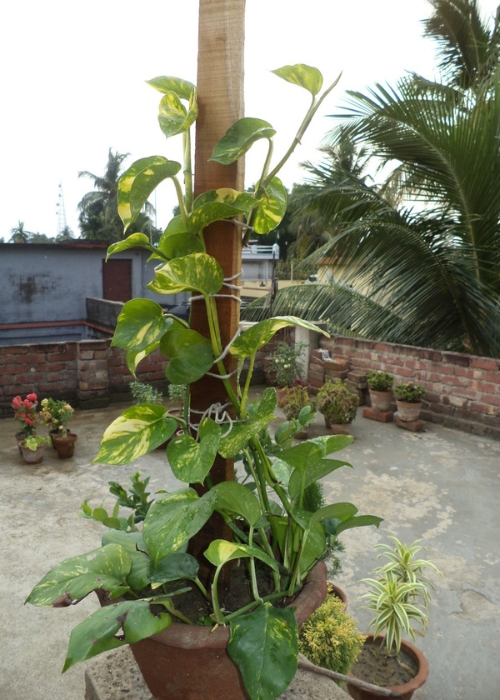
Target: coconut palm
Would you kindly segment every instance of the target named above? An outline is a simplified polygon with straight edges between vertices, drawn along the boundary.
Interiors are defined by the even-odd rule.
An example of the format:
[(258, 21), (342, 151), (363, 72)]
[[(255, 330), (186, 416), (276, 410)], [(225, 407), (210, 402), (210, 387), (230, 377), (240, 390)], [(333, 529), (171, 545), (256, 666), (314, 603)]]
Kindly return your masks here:
[(31, 232), (26, 231), (24, 222), (18, 220), (18, 226), (11, 228), (11, 242), (16, 243), (28, 243)]
[[(367, 147), (371, 156), (387, 167), (393, 165), (392, 176), (397, 182), (400, 199), (389, 196), (387, 186), (373, 186), (332, 158), (318, 166), (308, 165), (309, 179), (302, 189), (301, 216), (322, 218), (325, 229), (338, 231), (331, 240), (308, 258), (314, 262), (326, 257), (334, 260), (333, 277), (341, 269), (343, 281), (280, 292), (274, 302), (274, 313), (298, 313), (302, 305), (305, 318), (328, 319), (337, 330), (372, 338), (495, 356), (500, 356), (500, 77), (498, 63), (485, 71), (483, 58), (468, 73), (467, 90), (448, 83), (434, 84), (408, 76), (392, 88), (379, 85), (365, 94), (351, 91), (342, 122), (329, 136), (333, 147), (342, 138), (350, 138), (355, 146)], [(476, 28), (476, 3), (471, 0), (435, 0), (436, 12), (467, 5), (472, 11), (464, 18), (471, 22), (470, 36)], [(489, 58), (496, 56), (493, 46), (499, 47), (496, 23), (490, 37)], [(455, 72), (455, 83), (461, 84), (465, 73)]]

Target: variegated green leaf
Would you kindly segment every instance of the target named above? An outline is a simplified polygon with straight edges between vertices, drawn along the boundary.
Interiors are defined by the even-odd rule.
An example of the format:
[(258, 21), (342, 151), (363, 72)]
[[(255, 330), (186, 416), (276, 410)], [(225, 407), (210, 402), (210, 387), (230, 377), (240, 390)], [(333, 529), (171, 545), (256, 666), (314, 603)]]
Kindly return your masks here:
[(217, 510), (225, 514), (240, 516), (246, 519), (251, 526), (255, 526), (261, 514), (260, 509), (259, 502), (255, 495), (248, 490), (244, 485), (234, 481), (227, 481), (219, 483), (212, 489), (218, 493)]
[(167, 92), (160, 102), (158, 119), (161, 129), (167, 138), (178, 134), (187, 131), (196, 120), (198, 115), (198, 109), (196, 99), (196, 93), (194, 90), (191, 95), (188, 109), (183, 105), (178, 95), (174, 92)]
[(118, 183), (118, 212), (125, 226), (125, 231), (136, 218), (147, 201), (149, 196), (160, 182), (177, 174), (181, 168), (180, 164), (174, 161), (170, 161), (161, 156), (152, 156), (137, 160), (121, 177)]
[(127, 367), (135, 379), (136, 377), (136, 370), (139, 363), (146, 357), (156, 350), (160, 346), (160, 341), (156, 341), (142, 350), (127, 350), (126, 355), (126, 359)]
[(235, 217), (244, 211), (239, 207), (223, 202), (208, 202), (201, 205), (190, 214), (187, 222), (188, 230), (194, 234), (200, 233), (201, 231), (212, 223)]
[(246, 690), (252, 700), (273, 700), (283, 693), (295, 676), (298, 662), (298, 632), (297, 623), (291, 609), (285, 608), (281, 609), (275, 608), (269, 603), (265, 603), (249, 614), (238, 617), (231, 621), (231, 633), (228, 645), (228, 653), (241, 672)]
[(171, 625), (172, 619), (168, 613), (152, 611), (149, 602), (145, 600), (135, 600), (118, 603), (101, 608), (96, 611), (72, 630), (66, 659), (63, 669), (63, 673), (77, 663), (92, 658), (101, 653), (121, 646), (125, 644), (132, 644), (162, 631)]
[(183, 233), (174, 233), (162, 239), (161, 249), (167, 259), (172, 259), (185, 256), (197, 252), (205, 252), (205, 248), (202, 242), (194, 234), (185, 232)]
[(207, 550), (205, 550), (204, 555), (213, 565), (218, 567), (230, 561), (243, 558), (255, 557), (262, 561), (276, 571), (278, 570), (278, 565), (276, 561), (263, 551), (257, 547), (248, 545), (241, 543), (230, 542), (226, 540), (220, 539), (211, 542)]
[(257, 140), (264, 138), (270, 139), (274, 136), (276, 132), (268, 122), (260, 119), (245, 117), (234, 123), (216, 145), (212, 153), (210, 160), (214, 161), (227, 165), (234, 162), (244, 155)]
[(194, 253), (175, 259), (158, 268), (155, 272), (155, 279), (147, 286), (151, 290), (161, 294), (173, 294), (185, 291), (195, 291), (207, 296), (215, 294), (221, 289), (223, 282), (223, 272), (216, 259), (205, 253)]
[(147, 81), (147, 84), (151, 86), (160, 92), (165, 94), (172, 91), (182, 98), (188, 100), (196, 89), (195, 85), (188, 81), (171, 76), (160, 76)]
[(162, 307), (157, 303), (147, 299), (134, 299), (125, 303), (118, 317), (117, 324), (111, 345), (130, 350), (144, 350), (161, 339), (166, 332), (173, 326), (173, 319), (165, 316)]
[(102, 536), (102, 545), (105, 546), (109, 544), (118, 544), (126, 551), (131, 561), (131, 568), (126, 578), (128, 585), (135, 591), (139, 591), (146, 587), (149, 583), (149, 579), (148, 572), (150, 560), (145, 551), (145, 546), (141, 532), (125, 532), (111, 529), (104, 532)]
[(318, 69), (302, 64), (296, 64), (294, 65), (287, 65), (272, 71), (274, 74), (291, 83), (299, 86), (307, 90), (314, 96), (318, 94), (322, 87), (323, 83), (323, 78), (321, 73)]
[(234, 423), (229, 435), (222, 439), (219, 448), (219, 453), (225, 458), (232, 458), (246, 446), (249, 440), (259, 434), (275, 417), (274, 412), (277, 405), (277, 398), (275, 389), (269, 386), (264, 392), (254, 416), (251, 421), (239, 423)]
[(149, 553), (156, 565), (160, 560), (174, 552), (179, 551), (182, 546), (201, 529), (212, 513), (216, 504), (217, 494), (209, 491), (200, 498), (193, 489), (187, 489), (166, 496), (154, 502), (150, 508), (144, 522), (143, 536)]
[(185, 434), (172, 439), (167, 448), (167, 457), (174, 476), (185, 483), (203, 483), (213, 464), (216, 456), (220, 439), (221, 429), (211, 418), (205, 418), (201, 423), (199, 429), (199, 442), (189, 435)]
[(69, 605), (74, 601), (84, 597), (93, 590), (100, 588), (110, 591), (125, 592), (129, 588), (124, 582), (131, 569), (131, 560), (124, 548), (117, 544), (110, 544), (82, 555), (67, 559), (59, 564), (46, 574), (38, 584), (32, 590), (26, 601), (38, 606), (46, 606), (61, 607)]
[(200, 379), (210, 369), (214, 362), (214, 357), (210, 341), (196, 331), (189, 329), (176, 329), (165, 335), (160, 344), (162, 354), (170, 359), (165, 372), (168, 380), (173, 384), (190, 384)]
[(121, 465), (127, 464), (155, 449), (172, 436), (177, 426), (177, 421), (171, 418), (166, 418), (167, 410), (164, 406), (149, 404), (140, 404), (129, 408), (109, 426), (104, 433), (98, 455), (93, 461), (99, 463)]
[(158, 253), (155, 247), (150, 244), (149, 238), (144, 233), (133, 233), (123, 240), (117, 242), (109, 246), (107, 251), (106, 262), (111, 255), (135, 247), (141, 247), (150, 251), (154, 254)]
[(248, 214), (257, 204), (255, 198), (250, 194), (229, 188), (220, 188), (216, 190), (210, 190), (198, 196), (193, 204), (193, 210), (199, 209), (204, 205), (215, 202), (229, 205), (235, 208), (239, 212)]
[(242, 334), (237, 339), (231, 346), (230, 350), (231, 354), (239, 359), (244, 359), (253, 355), (273, 337), (277, 331), (284, 327), (295, 325), (318, 332), (329, 337), (328, 333), (320, 329), (315, 325), (309, 322), (293, 316), (284, 316), (264, 320), (252, 326)]
[(266, 188), (265, 195), (259, 200), (257, 209), (252, 222), (253, 228), (257, 234), (265, 234), (276, 228), (282, 220), (287, 208), (287, 192), (280, 179), (275, 177)]

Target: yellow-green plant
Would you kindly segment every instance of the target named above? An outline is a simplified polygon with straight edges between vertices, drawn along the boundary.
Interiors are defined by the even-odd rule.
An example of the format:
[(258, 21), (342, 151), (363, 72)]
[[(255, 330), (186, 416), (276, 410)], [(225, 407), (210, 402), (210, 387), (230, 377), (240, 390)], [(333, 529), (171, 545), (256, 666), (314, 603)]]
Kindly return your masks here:
[(352, 666), (356, 661), (364, 643), (365, 636), (357, 631), (356, 621), (345, 611), (343, 601), (334, 595), (332, 587), (324, 603), (306, 620), (302, 627), (299, 638), (299, 651), (305, 655), (312, 663), (338, 673), (347, 674)]

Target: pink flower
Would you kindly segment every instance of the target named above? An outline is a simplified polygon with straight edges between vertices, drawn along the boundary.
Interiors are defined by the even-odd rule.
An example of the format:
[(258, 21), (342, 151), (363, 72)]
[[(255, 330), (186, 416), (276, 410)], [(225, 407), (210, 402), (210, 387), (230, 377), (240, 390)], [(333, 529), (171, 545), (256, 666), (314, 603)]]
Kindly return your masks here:
[(31, 401), (37, 402), (37, 395), (34, 393), (29, 393), (26, 398)]
[(12, 401), (12, 406), (15, 410), (19, 409), (20, 406), (22, 402), (22, 400), (20, 396), (16, 396)]

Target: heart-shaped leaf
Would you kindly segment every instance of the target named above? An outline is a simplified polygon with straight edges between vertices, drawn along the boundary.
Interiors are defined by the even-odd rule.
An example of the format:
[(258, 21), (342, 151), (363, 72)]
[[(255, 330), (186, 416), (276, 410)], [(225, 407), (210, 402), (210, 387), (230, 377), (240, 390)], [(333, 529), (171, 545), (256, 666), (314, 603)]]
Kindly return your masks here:
[(321, 73), (318, 69), (302, 64), (297, 64), (293, 65), (287, 65), (272, 71), (274, 74), (291, 83), (299, 86), (307, 90), (314, 96), (321, 90), (323, 83), (323, 78)]
[(256, 212), (253, 219), (253, 227), (256, 233), (261, 234), (265, 234), (276, 228), (282, 220), (287, 208), (287, 192), (280, 179), (276, 177), (266, 186), (265, 196), (259, 200)]
[(311, 515), (309, 522), (310, 527), (312, 527), (317, 523), (327, 519), (338, 519), (343, 521), (354, 516), (358, 510), (355, 505), (347, 502), (340, 502), (342, 503), (331, 504), (321, 508)]
[(252, 700), (273, 700), (283, 693), (295, 676), (298, 662), (298, 627), (292, 610), (285, 608), (281, 609), (275, 608), (269, 603), (265, 603), (250, 614), (238, 617), (230, 622), (231, 634), (227, 649), (230, 656), (241, 672), (245, 687)]
[(110, 424), (104, 433), (98, 455), (93, 461), (99, 463), (121, 465), (127, 464), (150, 452), (158, 447), (172, 436), (177, 427), (177, 421), (171, 418), (166, 418), (167, 410), (164, 406), (149, 404), (139, 404), (124, 411), (122, 415)]
[(243, 558), (255, 557), (262, 561), (276, 571), (278, 570), (278, 563), (267, 554), (257, 547), (247, 545), (240, 543), (231, 542), (221, 539), (212, 541), (208, 549), (204, 552), (204, 556), (215, 566), (220, 566), (230, 561)]
[(147, 299), (134, 299), (125, 303), (118, 317), (116, 329), (112, 341), (112, 345), (123, 349), (139, 351), (145, 349), (161, 339), (164, 334), (173, 326), (172, 318), (165, 317), (162, 307), (157, 303)]
[(251, 526), (255, 526), (261, 514), (258, 499), (243, 485), (237, 482), (231, 481), (226, 481), (218, 484), (212, 489), (218, 493), (217, 510), (220, 512), (243, 517)]
[(143, 536), (149, 553), (156, 565), (160, 560), (177, 551), (193, 536), (198, 532), (208, 519), (214, 510), (217, 498), (217, 493), (209, 491), (200, 498), (193, 489), (185, 489), (185, 490), (170, 494), (154, 502), (150, 508), (144, 522)]
[(203, 204), (193, 211), (188, 218), (187, 225), (189, 231), (194, 234), (200, 233), (205, 228), (214, 222), (232, 218), (240, 215), (244, 210), (234, 205), (222, 202), (208, 202)]
[(158, 348), (161, 342), (157, 341), (142, 350), (127, 350), (126, 355), (126, 359), (127, 367), (135, 379), (136, 377), (136, 370), (139, 363)]
[(233, 424), (232, 430), (228, 436), (222, 439), (219, 448), (219, 453), (225, 458), (231, 458), (237, 455), (247, 444), (250, 439), (260, 433), (275, 417), (274, 412), (277, 405), (277, 398), (275, 389), (269, 386), (264, 392), (252, 420), (247, 422)]
[(147, 84), (151, 86), (160, 92), (165, 94), (169, 92), (174, 92), (181, 98), (189, 100), (196, 89), (195, 85), (188, 81), (171, 76), (160, 76), (147, 81)]
[(293, 325), (302, 327), (312, 331), (319, 332), (329, 337), (327, 333), (311, 323), (294, 316), (284, 316), (264, 320), (257, 323), (241, 334), (231, 346), (230, 350), (231, 354), (239, 359), (244, 359), (253, 355), (262, 347), (269, 342), (276, 332), (282, 328)]
[(117, 242), (109, 246), (107, 251), (106, 260), (107, 261), (111, 255), (135, 247), (141, 247), (151, 251), (153, 254), (157, 254), (157, 249), (152, 246), (147, 236), (143, 233), (133, 233), (123, 240)]
[(174, 259), (158, 268), (155, 272), (155, 278), (147, 287), (153, 291), (162, 294), (173, 294), (188, 291), (195, 291), (207, 296), (215, 294), (221, 289), (223, 282), (223, 272), (216, 259), (205, 253), (193, 253), (183, 257)]
[(176, 552), (159, 561), (156, 566), (152, 562), (149, 571), (150, 580), (154, 584), (153, 588), (168, 582), (184, 579), (193, 580), (197, 577), (199, 568), (199, 563), (194, 557), (187, 553), (183, 552)]
[(307, 463), (304, 470), (295, 470), (291, 475), (288, 486), (288, 491), (291, 498), (296, 498), (299, 494), (302, 487), (302, 479), (304, 476), (304, 488), (324, 477), (336, 470), (344, 466), (353, 467), (350, 463), (344, 461), (327, 459), (320, 459), (318, 462)]
[(220, 439), (221, 429), (211, 418), (205, 418), (201, 423), (199, 429), (199, 443), (189, 435), (184, 434), (171, 440), (167, 448), (167, 457), (175, 477), (186, 483), (203, 483), (211, 468), (216, 457)]
[(246, 153), (253, 144), (258, 140), (264, 138), (270, 139), (274, 136), (276, 132), (268, 122), (260, 119), (245, 117), (234, 123), (216, 145), (212, 153), (210, 160), (214, 161), (227, 165), (233, 163)]
[(189, 384), (198, 380), (210, 369), (214, 362), (214, 357), (210, 341), (196, 331), (188, 329), (175, 329), (164, 336), (160, 344), (161, 352), (170, 359), (165, 372), (168, 380), (174, 384)]
[(58, 607), (70, 605), (72, 601), (82, 598), (95, 589), (102, 588), (108, 591), (115, 591), (119, 589), (126, 591), (128, 587), (123, 585), (131, 567), (131, 560), (124, 548), (116, 544), (109, 544), (103, 547), (92, 551), (63, 561), (46, 574), (31, 592), (26, 601), (38, 606), (51, 606)]
[(174, 177), (181, 169), (181, 165), (174, 161), (170, 161), (161, 156), (152, 156), (137, 160), (121, 177), (118, 183), (118, 212), (124, 224), (125, 230), (133, 223), (147, 201), (150, 195), (160, 182), (168, 178)]
[(184, 106), (176, 93), (171, 91), (166, 93), (160, 102), (158, 119), (160, 127), (165, 136), (168, 138), (188, 130), (192, 124), (196, 121), (198, 114), (198, 108), (196, 100), (196, 92), (194, 89), (189, 97), (189, 109)]
[(135, 591), (140, 591), (148, 585), (150, 580), (148, 574), (150, 559), (144, 551), (145, 546), (141, 532), (126, 532), (115, 530), (106, 530), (102, 536), (102, 545), (117, 544), (121, 546), (127, 553), (131, 561), (131, 568), (126, 578), (127, 584)]
[(119, 647), (125, 644), (132, 644), (162, 631), (171, 625), (172, 620), (169, 614), (152, 612), (148, 601), (144, 600), (123, 601), (97, 610), (72, 630), (66, 659), (63, 669), (63, 673), (77, 663), (91, 658), (105, 651)]

